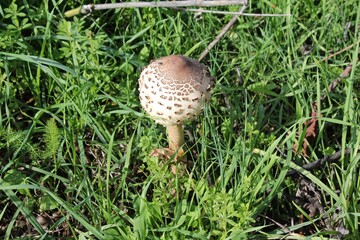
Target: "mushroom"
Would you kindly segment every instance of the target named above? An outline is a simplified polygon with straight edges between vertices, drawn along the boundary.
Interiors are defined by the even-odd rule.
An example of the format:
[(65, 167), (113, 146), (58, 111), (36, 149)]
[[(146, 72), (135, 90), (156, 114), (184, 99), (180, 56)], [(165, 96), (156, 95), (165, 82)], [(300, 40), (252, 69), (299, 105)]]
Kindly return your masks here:
[(183, 123), (195, 119), (204, 107), (204, 103), (210, 99), (210, 85), (211, 79), (205, 66), (194, 60), (184, 56), (178, 55), (171, 55), (153, 61), (143, 69), (139, 79), (139, 88), (141, 105), (152, 119), (157, 123), (166, 127), (168, 134), (169, 148), (165, 148), (161, 154), (168, 158), (177, 153), (174, 160), (178, 159), (187, 160), (182, 146), (185, 144), (184, 138)]

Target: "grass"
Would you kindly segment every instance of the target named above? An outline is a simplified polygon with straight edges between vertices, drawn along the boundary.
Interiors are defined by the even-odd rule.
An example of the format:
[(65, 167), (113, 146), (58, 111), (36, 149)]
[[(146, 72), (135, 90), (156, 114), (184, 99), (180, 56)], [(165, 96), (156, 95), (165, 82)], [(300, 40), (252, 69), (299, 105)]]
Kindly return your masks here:
[[(89, 239), (273, 239), (281, 238), (296, 239), (359, 239), (360, 196), (359, 163), (360, 130), (359, 103), (360, 72), (358, 67), (360, 8), (358, 1), (279, 1), (249, 1), (248, 13), (291, 13), (292, 17), (239, 17), (238, 21), (203, 60), (216, 80), (212, 93), (211, 101), (197, 121), (186, 125), (190, 164), (179, 166), (179, 175), (169, 172), (169, 164), (149, 156), (151, 150), (167, 144), (165, 130), (148, 118), (141, 108), (138, 98), (137, 82), (141, 68), (155, 58), (172, 54), (184, 54), (196, 59), (232, 16), (205, 14), (196, 19), (193, 13), (166, 9), (123, 9), (94, 12), (92, 16), (64, 19), (63, 12), (78, 6), (78, 2), (57, 0), (51, 1), (25, 0), (21, 1), (1, 1), (0, 13), (0, 238), (5, 239), (58, 239), (62, 238)], [(299, 166), (331, 155), (350, 147), (350, 154), (342, 154), (340, 160), (313, 170), (305, 170)], [(311, 119), (315, 100), (318, 104), (318, 124), (313, 138), (307, 137), (306, 123)], [(332, 92), (325, 90), (351, 62), (353, 66), (349, 75)], [(353, 47), (324, 61), (322, 59), (351, 45)], [(289, 177), (285, 174), (294, 167), (301, 174)], [(235, 7), (223, 7), (228, 11), (238, 11)], [(308, 139), (307, 149), (302, 148)]]

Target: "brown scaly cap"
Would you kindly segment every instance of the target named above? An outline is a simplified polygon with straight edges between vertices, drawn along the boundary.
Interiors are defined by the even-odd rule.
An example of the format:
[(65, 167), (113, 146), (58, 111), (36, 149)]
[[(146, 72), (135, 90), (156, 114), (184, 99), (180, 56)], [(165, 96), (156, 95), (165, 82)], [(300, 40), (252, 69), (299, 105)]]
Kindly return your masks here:
[(151, 62), (148, 66), (143, 69), (139, 81), (140, 100), (143, 107), (148, 114), (158, 123), (166, 126), (182, 124), (184, 121), (191, 120), (197, 117), (203, 107), (204, 103), (210, 99), (210, 77), (204, 65), (194, 60), (184, 56), (176, 55), (171, 55)]

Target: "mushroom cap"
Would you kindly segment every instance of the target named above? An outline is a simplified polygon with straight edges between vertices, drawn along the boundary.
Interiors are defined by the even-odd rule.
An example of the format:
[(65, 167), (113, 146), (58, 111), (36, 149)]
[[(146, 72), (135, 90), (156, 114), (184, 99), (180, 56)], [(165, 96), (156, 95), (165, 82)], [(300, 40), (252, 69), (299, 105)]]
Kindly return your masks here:
[(194, 60), (184, 56), (178, 55), (171, 55), (153, 61), (143, 69), (139, 79), (139, 88), (141, 105), (155, 122), (165, 126), (181, 124), (186, 121), (195, 119), (201, 111), (205, 102), (210, 99), (210, 77), (205, 66)]

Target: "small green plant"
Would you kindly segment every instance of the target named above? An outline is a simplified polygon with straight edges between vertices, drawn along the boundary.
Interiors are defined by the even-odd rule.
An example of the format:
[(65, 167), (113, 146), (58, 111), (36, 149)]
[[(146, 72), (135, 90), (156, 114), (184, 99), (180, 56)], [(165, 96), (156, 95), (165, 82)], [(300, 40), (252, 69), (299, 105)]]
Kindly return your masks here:
[(0, 130), (0, 148), (7, 148), (7, 153), (10, 158), (11, 153), (17, 154), (20, 151), (24, 153), (28, 153), (31, 160), (36, 160), (40, 159), (44, 160), (55, 156), (60, 144), (60, 132), (56, 124), (53, 118), (46, 122), (42, 143), (33, 143), (27, 140), (27, 131), (17, 131), (10, 129), (6, 131), (3, 129)]
[(16, 47), (16, 45), (22, 45), (22, 47), (26, 47), (24, 40), (21, 35), (23, 31), (32, 27), (32, 23), (29, 23), (30, 20), (25, 12), (25, 6), (18, 6), (14, 0), (7, 8), (4, 8), (4, 19), (2, 23), (5, 28), (4, 34), (0, 34), (0, 50), (4, 50), (13, 51)]
[(45, 145), (44, 150), (40, 151), (41, 154), (43, 159), (48, 159), (46, 158), (54, 157), (57, 152), (58, 149), (60, 144), (60, 133), (59, 129), (56, 124), (54, 119), (52, 118), (46, 122), (44, 137), (44, 141)]

